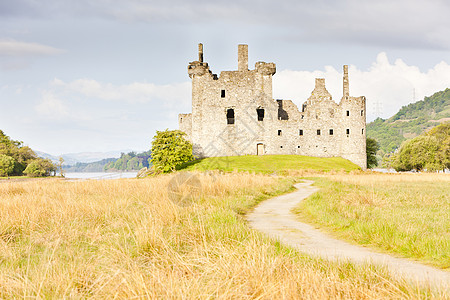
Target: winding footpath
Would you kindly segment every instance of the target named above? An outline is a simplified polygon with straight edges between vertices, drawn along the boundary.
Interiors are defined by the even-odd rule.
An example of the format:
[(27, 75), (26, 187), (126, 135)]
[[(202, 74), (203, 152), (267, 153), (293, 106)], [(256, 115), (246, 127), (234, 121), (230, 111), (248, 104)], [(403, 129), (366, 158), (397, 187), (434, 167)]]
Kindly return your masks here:
[(310, 185), (314, 182), (305, 180), (301, 183), (296, 184), (297, 191), (267, 200), (261, 203), (247, 216), (250, 226), (276, 239), (283, 243), (313, 256), (319, 256), (326, 259), (335, 260), (350, 261), (356, 263), (369, 263), (386, 267), (393, 276), (403, 278), (417, 284), (428, 285), (450, 292), (450, 272), (443, 271), (438, 269), (405, 259), (395, 257), (385, 254), (374, 252), (361, 246), (356, 246), (340, 240), (337, 240), (321, 232), (310, 225), (298, 221), (296, 216), (290, 211), (295, 207), (304, 199), (316, 192), (319, 189)]

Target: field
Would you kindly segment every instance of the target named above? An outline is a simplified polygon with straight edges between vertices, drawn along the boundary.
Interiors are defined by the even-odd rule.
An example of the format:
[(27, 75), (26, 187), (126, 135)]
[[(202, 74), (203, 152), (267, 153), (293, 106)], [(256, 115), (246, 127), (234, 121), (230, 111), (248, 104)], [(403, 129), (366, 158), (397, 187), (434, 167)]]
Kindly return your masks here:
[(404, 257), (416, 259), (428, 264), (445, 269), (450, 269), (450, 176), (445, 174), (367, 174), (365, 175), (337, 175), (324, 178), (316, 178), (316, 185), (322, 188), (319, 192), (304, 201), (296, 211), (302, 219), (316, 224), (322, 228), (326, 228), (335, 235), (353, 242), (369, 246)]
[(67, 182), (60, 180), (0, 183), (0, 298), (162, 298), (182, 298), (289, 299), (294, 298), (317, 299), (403, 299), (440, 297), (428, 290), (410, 286), (388, 275), (385, 271), (371, 266), (356, 266), (344, 263), (332, 263), (304, 256), (249, 229), (241, 215), (262, 200), (290, 190), (295, 179), (283, 177), (240, 173), (221, 174), (214, 172), (190, 174), (183, 172), (139, 180), (131, 179), (104, 181)]
[(272, 173), (277, 172), (285, 173), (289, 170), (320, 171), (351, 171), (361, 169), (356, 165), (349, 161), (339, 157), (325, 158), (312, 157), (296, 155), (268, 155), (260, 156), (248, 155), (246, 156), (220, 157), (213, 157), (195, 161), (184, 166), (187, 170), (197, 170), (201, 171), (210, 170), (235, 171), (246, 171), (262, 173)]

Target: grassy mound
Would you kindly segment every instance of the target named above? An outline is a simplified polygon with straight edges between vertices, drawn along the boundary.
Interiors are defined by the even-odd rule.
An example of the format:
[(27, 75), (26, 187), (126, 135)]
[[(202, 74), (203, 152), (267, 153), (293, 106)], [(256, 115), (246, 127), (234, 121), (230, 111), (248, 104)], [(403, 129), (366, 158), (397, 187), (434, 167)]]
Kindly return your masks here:
[(266, 155), (262, 156), (246, 155), (247, 156), (215, 157), (207, 158), (188, 163), (181, 168), (189, 170), (197, 170), (201, 171), (210, 170), (235, 171), (248, 171), (262, 173), (270, 173), (291, 170), (313, 170), (324, 171), (339, 170), (350, 171), (360, 169), (357, 165), (345, 159), (338, 157), (324, 158), (294, 155)]

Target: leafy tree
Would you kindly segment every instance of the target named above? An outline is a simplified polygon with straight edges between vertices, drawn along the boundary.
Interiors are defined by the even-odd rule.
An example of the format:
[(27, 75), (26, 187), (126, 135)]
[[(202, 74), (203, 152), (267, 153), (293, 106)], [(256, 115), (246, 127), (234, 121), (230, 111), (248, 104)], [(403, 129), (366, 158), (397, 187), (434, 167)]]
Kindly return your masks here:
[(405, 171), (414, 170), (421, 171), (425, 169), (428, 171), (433, 171), (444, 170), (450, 168), (450, 123), (445, 123), (434, 128), (428, 132), (413, 139), (403, 142), (399, 150), (392, 159), (392, 166), (398, 171)]
[(394, 158), (393, 167), (398, 171), (408, 171), (413, 169), (419, 171), (423, 170), (424, 168), (432, 166), (433, 170), (436, 162), (435, 159), (436, 153), (439, 147), (438, 143), (436, 138), (432, 137), (420, 136), (410, 140), (403, 143), (398, 153)]
[(141, 162), (140, 162), (139, 158), (135, 156), (128, 161), (127, 166), (127, 170), (138, 170), (142, 168), (143, 167)]
[(37, 158), (37, 156), (32, 149), (27, 146), (23, 146), (23, 142), (19, 141), (12, 140), (9, 136), (5, 135), (3, 131), (0, 130), (0, 155), (5, 155), (14, 159), (14, 167), (12, 173), (9, 175), (22, 175), (24, 170), (31, 161)]
[(436, 154), (436, 159), (440, 165), (442, 170), (446, 169), (450, 169), (450, 122), (448, 122), (435, 127), (426, 133), (425, 135), (430, 136), (434, 136), (438, 140), (439, 148)]
[(139, 170), (145, 167), (149, 168), (149, 160), (151, 156), (151, 151), (148, 151), (140, 153), (132, 152), (127, 153), (129, 154), (121, 153), (121, 158), (105, 163), (103, 170), (107, 171), (134, 171)]
[(22, 146), (12, 153), (12, 156), (16, 161), (14, 168), (14, 174), (17, 175), (22, 175), (23, 172), (28, 164), (33, 160), (37, 158), (37, 156), (32, 149), (27, 146)]
[(379, 144), (378, 143), (375, 139), (371, 138), (366, 138), (366, 146), (367, 164), (367, 168), (372, 168), (378, 165), (377, 159), (376, 155), (379, 148)]
[(157, 131), (157, 132), (153, 139), (152, 146), (152, 157), (151, 161), (157, 171), (168, 172), (174, 171), (177, 166), (194, 159), (192, 152), (192, 143), (188, 141), (184, 138), (185, 134), (184, 132), (177, 130), (170, 131), (167, 129), (164, 131)]
[(25, 173), (30, 176), (49, 176), (51, 173), (56, 171), (56, 168), (50, 160), (38, 158), (32, 149), (27, 146), (23, 146), (23, 142), (13, 140), (2, 131), (0, 129), (0, 173), (8, 175), (22, 175)]
[(40, 158), (33, 160), (27, 167), (24, 172), (27, 176), (34, 177), (50, 176), (52, 173), (56, 172), (56, 167), (49, 159), (45, 159)]
[(14, 158), (11, 158), (13, 157), (2, 154), (0, 154), (0, 176), (3, 177), (11, 175), (13, 173), (15, 162)]

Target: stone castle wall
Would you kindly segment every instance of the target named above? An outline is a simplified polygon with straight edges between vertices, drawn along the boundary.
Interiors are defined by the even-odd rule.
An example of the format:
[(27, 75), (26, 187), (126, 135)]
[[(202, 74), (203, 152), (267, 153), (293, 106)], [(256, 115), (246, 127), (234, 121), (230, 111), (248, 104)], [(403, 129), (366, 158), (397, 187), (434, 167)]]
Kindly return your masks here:
[(189, 63), (188, 72), (192, 80), (192, 114), (179, 114), (179, 129), (185, 132), (194, 145), (194, 155), (202, 157), (241, 155), (292, 154), (322, 157), (341, 156), (359, 165), (362, 169), (366, 168), (366, 102), (364, 97), (349, 97), (348, 67), (344, 65), (343, 96), (339, 104), (334, 101), (325, 87), (325, 80), (319, 78), (311, 95), (300, 109), (290, 100), (272, 100), (272, 77), (276, 71), (275, 63), (256, 62), (254, 70), (248, 70), (248, 45), (238, 45), (238, 71), (222, 71), (219, 76), (212, 73), (207, 63), (203, 61), (203, 46), (199, 44), (199, 60)]

